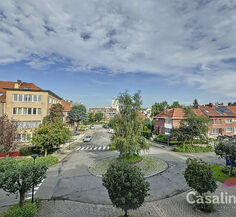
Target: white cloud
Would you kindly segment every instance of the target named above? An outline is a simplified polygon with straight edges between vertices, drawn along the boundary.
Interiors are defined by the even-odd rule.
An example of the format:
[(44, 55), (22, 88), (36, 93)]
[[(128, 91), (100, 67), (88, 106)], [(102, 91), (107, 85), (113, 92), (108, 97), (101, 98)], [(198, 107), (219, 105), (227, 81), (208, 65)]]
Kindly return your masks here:
[[(83, 0), (43, 0), (39, 1), (23, 0), (1, 0), (0, 5), (0, 65), (23, 60), (32, 67), (41, 67), (62, 62), (66, 64), (66, 70), (83, 71), (97, 71), (117, 73), (138, 72), (166, 75), (167, 79), (192, 85), (197, 84), (203, 89), (218, 94), (236, 98), (236, 70), (236, 53), (236, 4), (234, 0), (123, 0), (116, 1), (102, 0), (93, 0), (89, 1)], [(222, 61), (230, 58), (232, 61)]]

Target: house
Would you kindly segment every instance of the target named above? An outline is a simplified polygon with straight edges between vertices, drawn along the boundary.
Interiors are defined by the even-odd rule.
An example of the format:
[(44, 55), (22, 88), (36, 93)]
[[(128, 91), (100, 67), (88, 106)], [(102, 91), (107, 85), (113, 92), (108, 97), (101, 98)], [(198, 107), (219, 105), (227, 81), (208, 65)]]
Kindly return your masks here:
[(44, 90), (32, 83), (24, 82), (19, 80), (16, 82), (0, 81), (0, 116), (5, 114), (17, 124), (18, 130), (17, 141), (22, 142), (28, 142), (32, 136), (33, 130), (39, 126), (45, 116), (49, 114), (49, 109), (52, 104), (60, 103), (61, 98), (51, 91), (49, 90)]
[(68, 117), (68, 112), (71, 110), (72, 106), (72, 101), (67, 101), (63, 99), (62, 98), (61, 103), (63, 107), (63, 113), (64, 115), (63, 122), (68, 123), (70, 122), (70, 119)]
[[(206, 117), (210, 119), (209, 128), (209, 137), (216, 137), (221, 135), (226, 136), (236, 136), (236, 106), (210, 105), (200, 106), (197, 108), (193, 108), (192, 111), (197, 115)], [(182, 120), (186, 119), (186, 115), (183, 108), (175, 108), (171, 109), (168, 109), (154, 117), (155, 122), (154, 125), (154, 130), (162, 134), (170, 134), (171, 129), (179, 127)]]
[(224, 136), (236, 136), (236, 106), (226, 106), (222, 105), (218, 106), (211, 104), (203, 106), (199, 106), (200, 111), (207, 117), (210, 119), (210, 131), (209, 133), (212, 137), (216, 137), (221, 135)]

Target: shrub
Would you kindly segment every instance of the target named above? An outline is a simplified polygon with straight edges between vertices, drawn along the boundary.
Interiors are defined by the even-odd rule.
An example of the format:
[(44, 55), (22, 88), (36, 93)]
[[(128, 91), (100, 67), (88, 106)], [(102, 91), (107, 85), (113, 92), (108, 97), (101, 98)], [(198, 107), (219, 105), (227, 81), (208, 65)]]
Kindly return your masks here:
[(173, 151), (178, 152), (189, 153), (193, 153), (208, 152), (212, 152), (214, 151), (213, 147), (209, 145), (205, 146), (201, 146), (186, 144), (182, 144), (184, 145), (181, 145), (177, 147), (174, 148)]
[(36, 215), (37, 211), (37, 203), (27, 203), (21, 208), (20, 209), (19, 205), (16, 205), (12, 207), (6, 211), (2, 214), (1, 213), (0, 217), (34, 217)]
[(37, 164), (38, 163), (45, 162), (47, 166), (50, 166), (55, 164), (58, 163), (58, 158), (57, 158), (54, 156), (48, 156), (46, 157), (40, 157), (36, 159)]
[(165, 142), (166, 140), (167, 142), (167, 135), (163, 134), (159, 134), (158, 136), (157, 134), (156, 140)]
[(127, 217), (127, 211), (130, 209), (136, 209), (140, 207), (143, 203), (146, 196), (148, 196), (149, 184), (145, 179), (139, 168), (135, 166), (133, 166), (126, 162), (122, 161), (114, 161), (109, 167), (106, 173), (103, 177), (103, 185), (107, 188), (109, 196), (112, 202), (113, 206), (120, 208), (125, 211), (125, 217)]
[[(194, 205), (201, 210), (209, 212), (212, 211), (213, 207), (213, 203), (207, 203), (206, 200), (207, 193), (209, 192), (214, 193), (217, 188), (216, 180), (215, 179), (213, 175), (213, 172), (209, 165), (203, 161), (202, 160), (192, 159), (188, 158), (186, 162), (187, 166), (186, 171), (185, 169), (184, 176), (186, 181), (189, 186), (195, 190), (198, 194), (194, 195), (193, 199), (195, 199), (195, 203)], [(198, 202), (197, 198), (200, 196), (202, 198), (202, 202)]]

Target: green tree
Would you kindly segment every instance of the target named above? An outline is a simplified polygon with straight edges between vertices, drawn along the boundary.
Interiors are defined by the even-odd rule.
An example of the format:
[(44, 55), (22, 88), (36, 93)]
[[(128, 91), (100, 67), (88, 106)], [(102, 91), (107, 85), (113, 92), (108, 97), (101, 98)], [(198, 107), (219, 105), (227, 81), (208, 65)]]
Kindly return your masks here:
[(194, 108), (198, 108), (199, 104), (198, 105), (198, 100), (196, 99), (194, 99), (193, 106)]
[(233, 170), (234, 162), (236, 159), (236, 139), (229, 139), (229, 141), (227, 141), (221, 140), (215, 147), (215, 151), (216, 155), (218, 155), (223, 158), (229, 158), (231, 162), (231, 165), (229, 173), (230, 176), (233, 176)]
[(191, 108), (185, 108), (185, 112), (187, 116), (181, 123), (179, 128), (175, 129), (174, 128), (171, 132), (172, 136), (178, 140), (180, 138), (184, 139), (184, 143), (186, 141), (191, 141), (191, 144), (193, 144), (193, 141), (195, 137), (197, 137), (201, 139), (206, 139), (208, 135), (209, 125), (209, 119), (203, 116), (199, 116), (194, 113)]
[(165, 111), (169, 106), (167, 102), (168, 101), (164, 101), (159, 103), (154, 103), (154, 106), (153, 104), (151, 111), (152, 109), (152, 116), (155, 116), (160, 113)]
[(121, 154), (126, 156), (139, 155), (139, 154), (142, 149), (145, 150), (149, 149), (149, 145), (145, 141), (145, 140), (142, 135), (143, 135), (143, 122), (139, 116), (138, 115), (136, 108), (137, 102), (135, 102), (130, 94), (126, 91), (127, 92), (123, 93), (118, 97), (120, 106), (119, 110), (119, 114), (117, 118), (116, 117), (112, 123), (112, 126), (115, 132), (114, 133), (111, 138), (111, 145), (113, 145)]
[(92, 113), (88, 113), (88, 119), (90, 123), (93, 123), (95, 121), (95, 117), (94, 113), (90, 112)]
[(76, 122), (76, 130), (77, 132), (78, 128), (80, 122), (85, 122), (87, 119), (86, 107), (84, 105), (80, 104), (78, 105), (74, 105), (71, 110), (71, 111), (68, 112), (68, 116), (70, 119), (75, 125)]
[(185, 169), (184, 176), (186, 181), (188, 185), (196, 191), (197, 191), (199, 195), (203, 198), (203, 204), (199, 203), (195, 200), (195, 205), (199, 208), (205, 211), (211, 211), (212, 207), (212, 204), (210, 204), (206, 203), (206, 199), (205, 199), (208, 192), (214, 193), (217, 188), (217, 186), (215, 178), (214, 178), (212, 169), (210, 168), (208, 164), (201, 160), (193, 159), (188, 158), (186, 162), (187, 166), (186, 171)]
[(139, 168), (121, 160), (122, 161), (116, 161), (111, 164), (108, 169), (106, 173), (103, 177), (103, 185), (107, 188), (109, 196), (112, 202), (113, 206), (120, 208), (125, 212), (125, 217), (128, 217), (128, 209), (136, 209), (140, 207), (143, 203), (146, 196), (148, 196), (149, 187), (149, 183), (145, 179)]
[(95, 115), (95, 121), (99, 121), (98, 122), (102, 120), (104, 115), (103, 114), (102, 112), (97, 112)]
[(33, 182), (35, 186), (36, 185), (40, 183), (46, 176), (47, 167), (46, 162), (42, 161), (36, 161), (35, 166), (33, 160), (34, 159), (21, 160), (17, 160), (9, 158), (0, 161), (0, 188), (9, 193), (13, 193), (14, 194), (19, 193), (20, 195), (20, 199), (19, 203), (20, 207), (23, 207), (26, 192), (30, 190), (32, 188)]
[(47, 152), (53, 149), (58, 147), (62, 144), (66, 143), (71, 137), (72, 135), (71, 131), (67, 128), (65, 126), (60, 120), (56, 120), (53, 122), (46, 122), (40, 125), (34, 132), (32, 140), (32, 143), (37, 145), (37, 146), (41, 148), (41, 151), (44, 151), (45, 155), (46, 156), (47, 156)]
[(172, 103), (173, 104), (168, 107), (171, 108), (182, 108), (182, 104), (181, 106), (180, 103), (177, 101), (175, 101)]
[(62, 121), (63, 121), (64, 114), (63, 113), (64, 109), (62, 105), (59, 103), (55, 104), (54, 104), (50, 107), (49, 112), (49, 119), (50, 121), (54, 121), (58, 119)]
[(13, 150), (15, 146), (15, 142), (14, 141), (16, 137), (17, 125), (12, 121), (5, 115), (4, 115), (0, 117), (0, 152), (8, 153), (12, 148)]

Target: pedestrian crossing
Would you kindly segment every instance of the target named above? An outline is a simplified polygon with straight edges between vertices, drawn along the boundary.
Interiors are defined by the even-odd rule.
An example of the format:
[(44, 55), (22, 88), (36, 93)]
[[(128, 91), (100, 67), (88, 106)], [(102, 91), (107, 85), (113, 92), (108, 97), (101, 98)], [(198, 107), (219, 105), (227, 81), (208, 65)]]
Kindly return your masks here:
[[(34, 187), (34, 195), (35, 195), (40, 187), (44, 181), (46, 179), (43, 179), (41, 183)], [(33, 198), (32, 197), (32, 190), (28, 191), (30, 192), (27, 192), (26, 196), (26, 200)]]
[(109, 146), (81, 146), (76, 149), (78, 151), (106, 151), (110, 149)]

